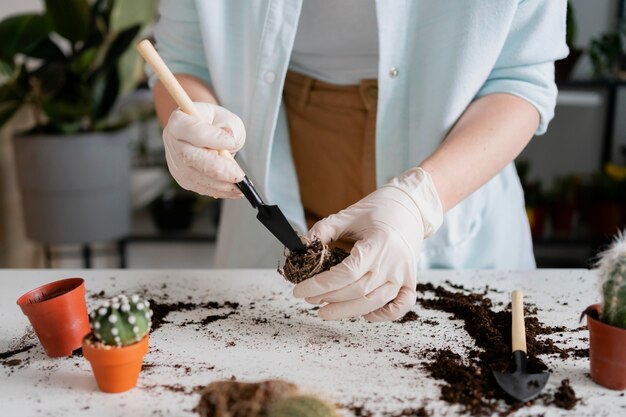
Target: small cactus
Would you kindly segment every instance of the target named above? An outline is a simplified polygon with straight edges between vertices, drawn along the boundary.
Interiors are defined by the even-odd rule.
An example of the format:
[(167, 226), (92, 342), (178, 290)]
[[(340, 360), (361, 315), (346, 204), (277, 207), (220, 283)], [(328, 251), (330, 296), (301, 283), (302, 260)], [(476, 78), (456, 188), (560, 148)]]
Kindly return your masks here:
[(268, 408), (267, 413), (267, 417), (338, 417), (335, 407), (314, 396), (306, 395), (294, 395), (285, 397), (271, 404)]
[(141, 298), (137, 295), (132, 295), (129, 299), (126, 295), (122, 294), (102, 303), (101, 305), (90, 313), (90, 322), (94, 337), (98, 341), (110, 346), (127, 346), (142, 340), (149, 331), (151, 327), (151, 320), (153, 313), (147, 300)]
[(619, 234), (609, 249), (601, 254), (601, 258), (598, 263), (599, 273), (601, 282), (603, 301), (601, 320), (607, 324), (617, 327), (626, 329), (626, 231)]

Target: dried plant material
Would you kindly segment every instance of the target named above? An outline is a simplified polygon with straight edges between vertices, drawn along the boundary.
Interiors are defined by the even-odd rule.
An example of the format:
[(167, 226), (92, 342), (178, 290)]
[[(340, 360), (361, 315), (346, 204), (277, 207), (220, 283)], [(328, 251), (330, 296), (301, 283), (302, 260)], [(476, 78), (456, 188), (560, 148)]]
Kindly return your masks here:
[(201, 398), (197, 408), (198, 413), (203, 417), (264, 417), (269, 404), (275, 401), (297, 393), (298, 389), (296, 385), (285, 381), (277, 380), (270, 380), (257, 383), (249, 383), (234, 381), (221, 381), (213, 382), (200, 391)]
[(278, 272), (289, 281), (296, 284), (327, 270), (343, 261), (349, 254), (344, 250), (340, 248), (332, 247), (322, 243), (319, 239), (315, 239), (308, 245), (305, 253), (289, 252), (286, 257), (285, 263), (282, 269), (278, 268)]

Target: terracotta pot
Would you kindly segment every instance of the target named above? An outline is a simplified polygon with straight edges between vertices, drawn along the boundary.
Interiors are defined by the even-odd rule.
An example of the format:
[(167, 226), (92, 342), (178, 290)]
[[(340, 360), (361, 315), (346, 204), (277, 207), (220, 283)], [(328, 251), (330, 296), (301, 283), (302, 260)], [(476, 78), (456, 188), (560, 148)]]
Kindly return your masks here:
[(601, 308), (600, 303), (587, 307), (587, 324), (590, 334), (590, 366), (592, 379), (599, 384), (611, 389), (618, 390), (622, 390), (626, 389), (626, 351), (623, 346), (626, 346), (626, 330), (603, 323), (599, 319)]
[(86, 341), (91, 336), (89, 335), (84, 338), (82, 346), (84, 356), (90, 363), (99, 388), (101, 391), (109, 393), (118, 393), (130, 390), (136, 385), (142, 366), (143, 358), (148, 351), (149, 339), (148, 334), (140, 341), (134, 344), (123, 347), (100, 348)]
[(70, 278), (47, 284), (32, 290), (18, 298), (17, 303), (29, 320), (48, 356), (55, 357), (70, 356), (74, 350), (80, 347), (83, 337), (90, 332), (89, 320), (85, 300), (85, 287), (83, 278)]

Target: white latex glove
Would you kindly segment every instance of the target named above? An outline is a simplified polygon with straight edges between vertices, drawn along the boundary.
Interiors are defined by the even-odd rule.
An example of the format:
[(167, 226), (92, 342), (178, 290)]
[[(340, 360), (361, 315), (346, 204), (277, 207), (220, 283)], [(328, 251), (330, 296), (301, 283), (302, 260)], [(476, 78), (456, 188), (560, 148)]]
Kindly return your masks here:
[(244, 179), (245, 174), (233, 159), (218, 154), (218, 150), (226, 150), (233, 154), (243, 146), (245, 141), (245, 128), (240, 118), (223, 107), (214, 104), (197, 102), (193, 103), (203, 117), (199, 119), (185, 113), (179, 109), (173, 111), (163, 132), (166, 158), (170, 173), (182, 188), (213, 197), (218, 198), (237, 198), (243, 196), (235, 184)]
[(338, 319), (361, 316), (370, 321), (386, 321), (400, 319), (416, 302), (417, 269), (422, 241), (437, 230), (443, 221), (443, 212), (441, 203), (430, 175), (420, 168), (413, 168), (351, 206), (316, 223), (306, 235), (306, 239), (317, 237), (325, 244), (344, 236), (350, 237), (357, 240), (349, 256), (341, 263), (295, 286), (294, 295), (314, 304), (328, 303), (319, 310), (319, 315), (324, 319)]

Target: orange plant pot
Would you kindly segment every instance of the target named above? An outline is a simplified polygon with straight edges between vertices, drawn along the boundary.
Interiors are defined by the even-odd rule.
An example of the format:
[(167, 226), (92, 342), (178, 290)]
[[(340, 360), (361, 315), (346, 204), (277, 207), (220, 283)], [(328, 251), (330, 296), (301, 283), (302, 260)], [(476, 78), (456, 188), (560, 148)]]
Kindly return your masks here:
[(80, 347), (84, 336), (91, 331), (86, 305), (84, 280), (80, 278), (68, 278), (43, 285), (24, 294), (16, 302), (28, 318), (43, 347), (49, 357), (57, 357), (70, 356), (74, 350)]
[(140, 341), (131, 345), (123, 347), (112, 347), (109, 349), (99, 348), (85, 341), (89, 335), (83, 340), (82, 348), (84, 356), (90, 363), (99, 388), (101, 391), (109, 393), (118, 393), (130, 390), (136, 385), (142, 366), (143, 358), (148, 351), (149, 339), (148, 334)]
[(590, 366), (592, 379), (597, 383), (608, 388), (616, 390), (626, 390), (626, 348), (626, 330), (606, 324), (598, 320), (601, 312), (601, 308), (600, 303), (587, 307), (587, 324), (590, 334), (589, 340), (590, 346)]

